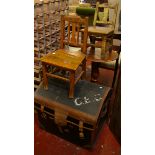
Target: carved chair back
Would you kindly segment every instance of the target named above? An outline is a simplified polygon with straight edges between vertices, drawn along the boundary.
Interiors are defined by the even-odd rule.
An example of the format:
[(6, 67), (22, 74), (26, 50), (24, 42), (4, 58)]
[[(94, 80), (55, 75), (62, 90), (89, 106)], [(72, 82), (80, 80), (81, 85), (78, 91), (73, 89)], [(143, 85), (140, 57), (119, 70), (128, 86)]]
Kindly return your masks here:
[(116, 21), (118, 8), (118, 3), (114, 4), (116, 5), (111, 5), (107, 3), (102, 3), (101, 5), (98, 1), (96, 4), (96, 9), (95, 11), (93, 25), (95, 26), (97, 25), (110, 26), (111, 24), (112, 28), (116, 29), (115, 28)]
[[(88, 29), (88, 19), (87, 17), (83, 18), (79, 17), (81, 16), (67, 15), (62, 15), (61, 18), (61, 31), (60, 48), (63, 49), (65, 48), (65, 46), (79, 47), (82, 50), (80, 51), (86, 54), (87, 49), (87, 45)], [(80, 30), (83, 29), (83, 31)]]

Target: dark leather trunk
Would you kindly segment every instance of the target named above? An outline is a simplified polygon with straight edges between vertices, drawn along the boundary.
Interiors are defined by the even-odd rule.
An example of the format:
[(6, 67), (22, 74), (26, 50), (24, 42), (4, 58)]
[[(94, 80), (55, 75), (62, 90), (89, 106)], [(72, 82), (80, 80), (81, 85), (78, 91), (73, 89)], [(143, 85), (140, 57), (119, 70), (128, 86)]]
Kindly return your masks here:
[(111, 90), (109, 87), (105, 87), (101, 85), (95, 84), (87, 81), (81, 80), (76, 84), (75, 91), (75, 99), (68, 99), (68, 84), (62, 81), (51, 79), (49, 81), (49, 87), (48, 91), (43, 89), (43, 85), (41, 83), (35, 94), (35, 108), (38, 112), (38, 118), (41, 128), (45, 129), (45, 130), (72, 142), (80, 145), (86, 147), (92, 147), (102, 126), (106, 119), (107, 109), (108, 104)]

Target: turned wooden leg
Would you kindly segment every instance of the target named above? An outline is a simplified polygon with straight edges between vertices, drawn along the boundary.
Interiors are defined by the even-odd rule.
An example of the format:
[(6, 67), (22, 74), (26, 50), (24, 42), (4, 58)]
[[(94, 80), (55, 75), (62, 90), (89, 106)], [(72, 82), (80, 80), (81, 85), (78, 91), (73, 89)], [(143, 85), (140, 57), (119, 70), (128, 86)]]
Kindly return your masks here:
[(82, 79), (85, 79), (86, 77), (86, 58), (85, 58), (82, 63), (82, 71), (84, 71), (83, 76), (82, 74)]
[(75, 78), (75, 71), (70, 71), (70, 87), (69, 94), (69, 98), (74, 98), (74, 92)]
[(99, 74), (99, 63), (97, 62), (92, 62), (91, 76), (91, 81), (93, 82), (97, 82)]
[(48, 90), (48, 79), (46, 73), (47, 73), (47, 69), (45, 64), (43, 63), (42, 62), (43, 75), (43, 81), (44, 89), (47, 90)]

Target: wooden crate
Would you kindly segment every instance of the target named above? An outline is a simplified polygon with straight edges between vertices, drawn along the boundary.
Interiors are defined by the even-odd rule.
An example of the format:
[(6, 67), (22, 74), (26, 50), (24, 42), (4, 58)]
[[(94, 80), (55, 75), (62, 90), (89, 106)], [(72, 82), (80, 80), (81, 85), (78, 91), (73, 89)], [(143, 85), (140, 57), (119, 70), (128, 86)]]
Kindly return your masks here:
[(35, 102), (35, 107), (38, 111), (38, 116), (40, 127), (67, 140), (85, 147), (92, 147), (101, 128), (106, 117), (107, 112), (107, 108), (109, 101), (111, 89), (107, 87), (100, 85), (95, 84), (84, 80), (80, 80), (75, 87), (75, 98), (71, 99), (68, 98), (68, 89), (69, 85), (63, 81), (58, 80), (54, 79), (49, 79), (49, 86), (48, 90), (44, 90), (42, 82), (39, 87), (36, 91), (34, 96)]

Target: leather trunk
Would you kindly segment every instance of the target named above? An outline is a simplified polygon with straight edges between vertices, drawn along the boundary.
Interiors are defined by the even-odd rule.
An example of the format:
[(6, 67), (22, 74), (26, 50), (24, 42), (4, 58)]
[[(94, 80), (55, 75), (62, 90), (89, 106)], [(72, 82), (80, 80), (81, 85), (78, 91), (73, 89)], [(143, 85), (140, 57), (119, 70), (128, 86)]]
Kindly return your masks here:
[(105, 121), (107, 113), (107, 109), (111, 92), (110, 88), (83, 80), (81, 80), (76, 84), (75, 89), (75, 94), (73, 99), (69, 99), (68, 96), (69, 83), (58, 80), (53, 79), (49, 79), (48, 84), (48, 90), (44, 90), (42, 82), (36, 91), (34, 95), (35, 103), (35, 108), (38, 112), (38, 117), (39, 123), (41, 128), (49, 132), (67, 140), (85, 147), (92, 147), (96, 140), (98, 134), (102, 126)]

